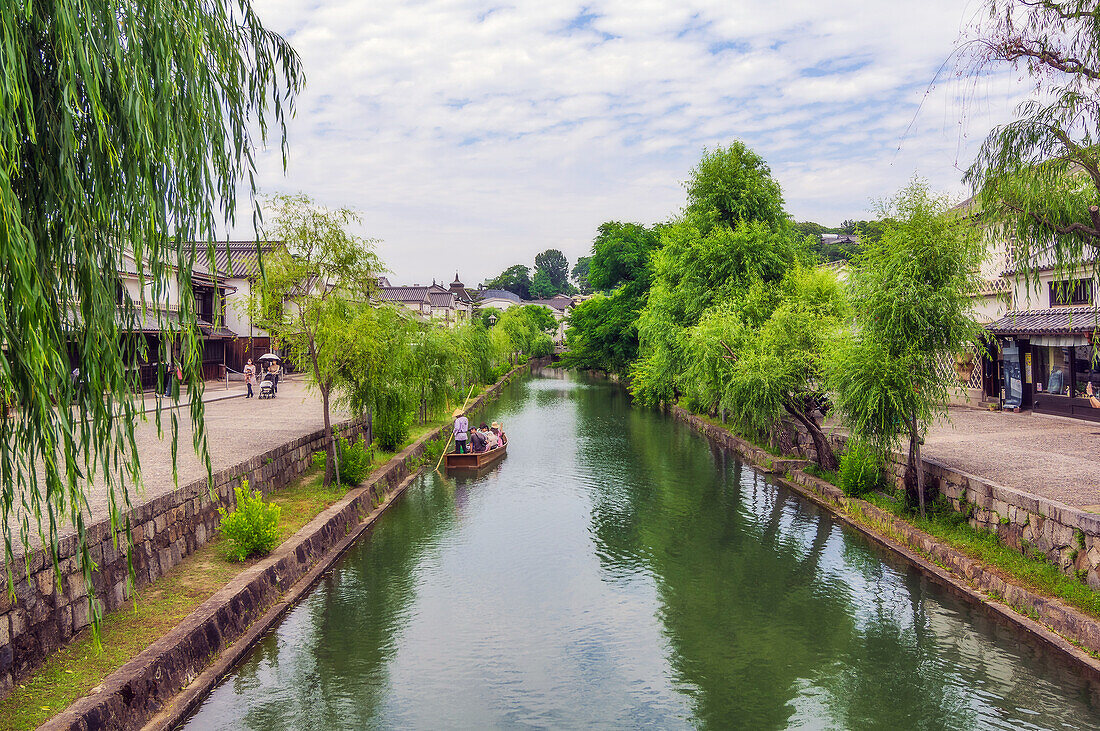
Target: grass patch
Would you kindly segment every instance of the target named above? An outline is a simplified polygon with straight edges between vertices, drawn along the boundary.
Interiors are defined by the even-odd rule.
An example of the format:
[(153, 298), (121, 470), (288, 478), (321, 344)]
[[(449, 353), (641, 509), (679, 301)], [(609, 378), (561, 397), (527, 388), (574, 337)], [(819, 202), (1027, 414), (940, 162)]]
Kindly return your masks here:
[(835, 486), (839, 486), (839, 479), (836, 471), (826, 470), (816, 463), (809, 463), (802, 468), (804, 472), (827, 482)]
[(1018, 584), (1039, 594), (1056, 597), (1092, 617), (1100, 619), (1100, 595), (1074, 577), (1068, 576), (1044, 557), (1029, 556), (1003, 543), (995, 533), (977, 529), (967, 523), (965, 515), (946, 510), (930, 514), (925, 518), (905, 513), (899, 501), (870, 493), (864, 499), (933, 536), (936, 540), (998, 570)]
[[(89, 692), (109, 675), (172, 629), (202, 603), (242, 571), (262, 559), (234, 562), (227, 559), (223, 540), (217, 536), (152, 584), (139, 591), (137, 597), (103, 618), (101, 636), (101, 647), (97, 648), (88, 630), (81, 632), (66, 646), (49, 656), (45, 664), (30, 676), (15, 685), (11, 694), (0, 702), (0, 729), (34, 729)], [(294, 484), (271, 495), (269, 501), (282, 507), (282, 519), (279, 526), (280, 544), (345, 494), (344, 490), (323, 488), (323, 473), (313, 470)]]

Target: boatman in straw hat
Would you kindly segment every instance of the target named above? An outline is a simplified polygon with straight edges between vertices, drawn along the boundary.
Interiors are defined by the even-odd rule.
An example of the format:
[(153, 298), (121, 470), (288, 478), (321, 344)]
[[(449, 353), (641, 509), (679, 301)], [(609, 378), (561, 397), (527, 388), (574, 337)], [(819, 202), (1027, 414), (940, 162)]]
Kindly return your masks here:
[(453, 431), (456, 447), (456, 454), (467, 454), (469, 423), (461, 408), (456, 408), (452, 415), (455, 419)]

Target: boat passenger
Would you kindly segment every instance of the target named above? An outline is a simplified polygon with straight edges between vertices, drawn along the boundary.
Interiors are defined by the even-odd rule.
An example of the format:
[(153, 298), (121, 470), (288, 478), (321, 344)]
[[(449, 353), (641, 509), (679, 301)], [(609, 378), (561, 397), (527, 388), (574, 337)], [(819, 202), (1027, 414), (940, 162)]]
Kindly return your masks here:
[(485, 436), (479, 429), (475, 428), (469, 432), (469, 440), (472, 452), (477, 453), (485, 452), (487, 448), (487, 442)]
[(480, 427), (487, 441), (487, 448), (490, 450), (498, 448), (500, 446), (499, 437), (483, 423)]
[(497, 436), (501, 446), (506, 446), (507, 442), (507, 437), (503, 430), (502, 425), (498, 422), (493, 422), (491, 426), (491, 431)]

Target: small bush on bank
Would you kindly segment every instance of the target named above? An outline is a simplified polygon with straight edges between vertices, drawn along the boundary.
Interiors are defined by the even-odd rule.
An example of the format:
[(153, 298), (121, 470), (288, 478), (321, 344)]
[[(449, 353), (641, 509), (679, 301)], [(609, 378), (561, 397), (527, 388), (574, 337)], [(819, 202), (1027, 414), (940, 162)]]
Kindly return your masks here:
[(492, 378), (492, 383), (496, 383), (506, 374), (511, 370), (512, 366), (506, 362), (493, 368), (491, 372)]
[[(373, 455), (373, 449), (368, 447), (362, 438), (352, 443), (340, 436), (337, 440), (337, 449), (339, 468), (339, 482), (345, 486), (354, 487), (361, 483), (370, 472)], [(312, 454), (312, 467), (317, 470), (322, 471), (327, 468), (328, 456), (326, 451), (319, 451)]]
[(853, 497), (859, 497), (879, 489), (883, 486), (883, 463), (880, 455), (868, 445), (854, 441), (850, 441), (847, 453), (842, 456), (837, 473), (839, 485), (846, 495)]
[(370, 472), (372, 457), (372, 450), (368, 449), (363, 438), (349, 444), (347, 439), (341, 438), (338, 445), (339, 463), (339, 474), (341, 483), (347, 486), (355, 486), (361, 483)]
[(231, 560), (240, 561), (253, 556), (261, 556), (270, 553), (279, 543), (278, 527), (281, 510), (279, 506), (264, 502), (259, 491), (250, 491), (248, 481), (244, 480), (242, 485), (235, 490), (237, 509), (231, 513), (225, 508), (217, 509), (222, 517), (220, 531), (228, 542), (227, 555)]

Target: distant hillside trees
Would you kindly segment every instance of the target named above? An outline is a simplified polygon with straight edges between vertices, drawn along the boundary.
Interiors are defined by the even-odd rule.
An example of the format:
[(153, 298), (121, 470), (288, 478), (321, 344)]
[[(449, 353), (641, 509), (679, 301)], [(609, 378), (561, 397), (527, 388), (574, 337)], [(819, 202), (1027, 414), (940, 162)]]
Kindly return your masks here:
[(523, 299), (534, 299), (551, 298), (559, 294), (576, 294), (577, 290), (569, 280), (570, 272), (568, 258), (558, 249), (548, 249), (535, 256), (533, 268), (520, 264), (512, 265), (496, 277), (485, 281), (483, 286), (490, 289), (500, 289), (513, 292)]

